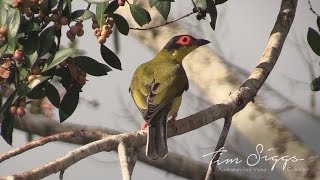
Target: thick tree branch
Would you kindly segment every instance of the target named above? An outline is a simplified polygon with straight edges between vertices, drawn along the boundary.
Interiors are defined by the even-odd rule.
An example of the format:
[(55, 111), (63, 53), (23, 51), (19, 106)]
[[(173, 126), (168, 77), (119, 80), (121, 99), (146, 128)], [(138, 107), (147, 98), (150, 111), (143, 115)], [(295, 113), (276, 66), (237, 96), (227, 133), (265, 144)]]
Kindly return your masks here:
[[(254, 98), (272, 70), (278, 59), (282, 49), (284, 43), (294, 19), (297, 4), (297, 0), (282, 0), (282, 1), (279, 13), (273, 29), (270, 36), (266, 47), (260, 60), (258, 64), (249, 77), (245, 82), (240, 88), (239, 90), (229, 96), (233, 97), (231, 107), (233, 107), (231, 116), (230, 115), (226, 118), (224, 126), (215, 150), (216, 152), (223, 146), (231, 124), (231, 117), (235, 113), (243, 109), (250, 101), (254, 101)], [(208, 170), (206, 177), (206, 180), (214, 180), (214, 171), (216, 166), (216, 162), (219, 158), (220, 154), (219, 152), (218, 154), (214, 155), (209, 165)]]
[(81, 138), (96, 139), (100, 139), (106, 135), (98, 131), (91, 131), (79, 130), (75, 130), (73, 131), (65, 132), (50, 136), (41, 138), (37, 140), (22, 146), (16, 149), (5, 153), (0, 155), (0, 163), (10, 158), (20, 154), (37, 147), (42, 146), (48, 143), (56, 141), (61, 141), (66, 140), (72, 138), (78, 138), (83, 137)]
[[(137, 154), (138, 160), (147, 164), (182, 177), (190, 179), (204, 179), (206, 172), (207, 165), (204, 163), (190, 159), (189, 157), (183, 156), (177, 153), (169, 152), (168, 156), (164, 159), (159, 160), (155, 161), (149, 159), (145, 156), (145, 152), (144, 148), (140, 149), (137, 149)], [(108, 128), (95, 127), (76, 124), (66, 122), (60, 123), (56, 121), (50, 120), (45, 120), (47, 118), (36, 115), (28, 115), (21, 120), (23, 121), (16, 121), (16, 128), (28, 132), (42, 136), (48, 136), (54, 134), (80, 129), (83, 129), (87, 131), (100, 131), (105, 134), (113, 135), (120, 134), (120, 131), (118, 131)], [(98, 140), (98, 139), (79, 137), (77, 138), (65, 139), (66, 142), (77, 144), (86, 144)], [(218, 172), (216, 176), (220, 179), (231, 179), (229, 180), (245, 179), (240, 177), (229, 172)]]

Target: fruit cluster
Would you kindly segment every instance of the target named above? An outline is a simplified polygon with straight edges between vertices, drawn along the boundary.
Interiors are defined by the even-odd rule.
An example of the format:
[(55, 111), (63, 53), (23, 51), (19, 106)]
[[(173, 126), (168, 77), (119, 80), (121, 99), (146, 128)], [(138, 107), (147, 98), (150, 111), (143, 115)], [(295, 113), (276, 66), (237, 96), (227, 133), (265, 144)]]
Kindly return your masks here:
[(5, 26), (1, 26), (3, 27), (0, 27), (0, 43), (4, 43), (7, 39), (7, 28)]
[(20, 99), (19, 99), (14, 103), (13, 104), (11, 107), (9, 112), (13, 115), (17, 115), (18, 117), (22, 117), (24, 116), (26, 112), (25, 113), (25, 109), (27, 102), (26, 104), (26, 99), (25, 97)]
[(199, 7), (195, 8), (193, 8), (193, 12), (196, 13), (198, 13), (196, 17), (197, 19), (198, 20), (205, 19), (207, 12), (207, 11), (202, 9)]
[(75, 36), (81, 37), (84, 33), (83, 26), (82, 22), (77, 22), (75, 25), (71, 26), (69, 30), (68, 30), (66, 34), (68, 38), (72, 41), (76, 40), (75, 39)]
[(34, 15), (34, 11), (35, 9), (39, 9), (39, 7), (42, 3), (44, 1), (40, 0), (13, 0), (12, 3), (12, 7), (14, 8), (18, 8), (28, 17), (32, 17)]
[(114, 20), (110, 17), (108, 17), (102, 27), (102, 29), (97, 22), (96, 18), (92, 18), (92, 29), (94, 29), (94, 34), (97, 38), (99, 43), (102, 44), (104, 44), (105, 43), (107, 38), (112, 34), (112, 29), (114, 25)]
[(17, 64), (21, 64), (23, 62), (24, 58), (24, 51), (19, 49), (17, 49), (13, 54), (12, 59), (14, 59), (15, 60)]

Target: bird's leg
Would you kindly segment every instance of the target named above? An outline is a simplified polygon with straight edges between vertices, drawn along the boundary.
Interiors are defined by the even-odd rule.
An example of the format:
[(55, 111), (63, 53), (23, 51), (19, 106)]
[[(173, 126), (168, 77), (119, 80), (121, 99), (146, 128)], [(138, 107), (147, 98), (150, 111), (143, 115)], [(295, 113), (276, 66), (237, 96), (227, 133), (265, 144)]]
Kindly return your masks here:
[(141, 130), (146, 130), (148, 126), (147, 122), (144, 121), (141, 126)]
[(176, 121), (177, 113), (174, 113), (171, 117), (171, 119), (167, 122), (170, 123), (171, 123), (176, 133), (177, 131)]

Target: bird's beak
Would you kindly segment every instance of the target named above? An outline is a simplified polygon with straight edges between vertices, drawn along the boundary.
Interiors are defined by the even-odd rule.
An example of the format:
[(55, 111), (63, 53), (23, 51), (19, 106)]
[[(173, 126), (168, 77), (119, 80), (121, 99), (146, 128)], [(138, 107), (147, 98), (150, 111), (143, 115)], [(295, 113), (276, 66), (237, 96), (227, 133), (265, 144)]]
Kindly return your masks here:
[(194, 43), (195, 45), (200, 46), (210, 43), (210, 41), (203, 39), (196, 39)]

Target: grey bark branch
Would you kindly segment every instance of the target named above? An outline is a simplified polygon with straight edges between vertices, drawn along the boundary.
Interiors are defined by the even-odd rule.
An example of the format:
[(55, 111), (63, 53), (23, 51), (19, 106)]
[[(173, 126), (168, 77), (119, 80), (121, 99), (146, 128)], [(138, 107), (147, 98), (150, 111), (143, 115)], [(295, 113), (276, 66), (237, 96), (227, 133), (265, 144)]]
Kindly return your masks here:
[(123, 180), (131, 180), (132, 175), (133, 171), (137, 158), (136, 153), (134, 150), (134, 148), (130, 147), (129, 148), (123, 143), (119, 143), (118, 148), (118, 152), (120, 164), (122, 176)]
[[(149, 165), (163, 170), (176, 175), (190, 179), (204, 179), (206, 172), (207, 165), (204, 163), (190, 159), (190, 158), (176, 153), (170, 152), (166, 158), (156, 161), (151, 160), (146, 157), (144, 149), (137, 148), (137, 156), (138, 160)], [(56, 122), (58, 121), (48, 120), (44, 117), (32, 115), (27, 115), (29, 116), (24, 117), (22, 121), (17, 121), (15, 127), (23, 131), (28, 132), (42, 136), (47, 136), (55, 134), (73, 130), (82, 129), (88, 131), (99, 131), (106, 135), (116, 135), (122, 132), (108, 128), (95, 127), (76, 124), (66, 122), (62, 123)], [(73, 138), (67, 139), (63, 139), (63, 141), (75, 144), (81, 144), (81, 145), (96, 141), (101, 138), (88, 138), (84, 136), (82, 137)], [(220, 179), (228, 179), (232, 180), (245, 179), (229, 172), (220, 172), (216, 175)]]
[(76, 130), (72, 130), (74, 131), (65, 132), (50, 136), (41, 138), (39, 139), (22, 146), (18, 148), (2, 154), (0, 156), (0, 163), (10, 158), (23, 153), (34, 148), (45, 145), (45, 144), (56, 141), (61, 141), (73, 138), (81, 138), (100, 139), (106, 135), (98, 131), (94, 131)]
[(216, 179), (215, 172), (214, 173), (217, 163), (218, 159), (219, 159), (222, 152), (219, 150), (224, 147), (225, 142), (231, 125), (232, 119), (232, 117), (230, 116), (228, 117), (226, 117), (225, 120), (223, 128), (218, 141), (215, 149), (214, 152), (219, 152), (214, 154), (209, 164), (209, 166), (206, 175), (205, 180), (214, 180)]

